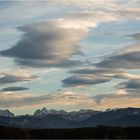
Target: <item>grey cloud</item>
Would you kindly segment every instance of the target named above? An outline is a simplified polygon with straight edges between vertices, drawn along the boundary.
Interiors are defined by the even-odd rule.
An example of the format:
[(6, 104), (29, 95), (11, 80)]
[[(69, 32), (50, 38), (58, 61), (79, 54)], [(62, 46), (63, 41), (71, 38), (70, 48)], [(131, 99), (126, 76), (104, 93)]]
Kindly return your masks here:
[(117, 70), (113, 69), (104, 69), (92, 68), (88, 67), (90, 68), (86, 67), (88, 68), (77, 69), (79, 70), (74, 70), (70, 71), (70, 73), (79, 74), (91, 74), (100, 75), (104, 75), (104, 76), (108, 74), (108, 76), (110, 76), (116, 74), (125, 73), (125, 71), (123, 70), (119, 70), (115, 69)]
[(99, 96), (95, 96), (94, 98), (94, 102), (95, 101), (97, 105), (100, 105), (103, 98), (104, 97), (97, 95)]
[(117, 69), (113, 69), (99, 68), (95, 68), (88, 67), (80, 69), (70, 71), (70, 73), (84, 75), (82, 74), (91, 75), (95, 75), (101, 77), (103, 76), (104, 77), (116, 78), (127, 79), (140, 79), (140, 75), (130, 74), (126, 71), (125, 70)]
[(44, 22), (29, 25), (17, 28), (21, 31), (24, 32), (21, 38), (12, 48), (5, 50), (1, 51), (0, 54), (1, 56), (5, 56), (15, 58), (15, 62), (21, 65), (23, 65), (31, 67), (65, 67), (81, 65), (83, 63), (80, 61), (72, 59), (72, 56), (76, 54), (81, 55), (82, 53), (79, 46), (78, 45), (79, 41), (84, 38), (87, 34), (90, 28), (96, 28), (100, 23), (113, 21), (117, 19), (110, 13), (98, 12), (90, 12), (86, 11), (88, 12), (73, 13), (69, 14), (70, 15), (64, 17), (61, 19), (52, 20)]
[(130, 89), (134, 90), (132, 89), (139, 89), (140, 91), (140, 80), (130, 80), (128, 82), (124, 82), (120, 83), (117, 87), (119, 88)]
[[(107, 99), (114, 99), (129, 98), (133, 98), (138, 97), (139, 99), (140, 95), (140, 75), (134, 74), (129, 74), (127, 71), (119, 69), (114, 69), (98, 68), (94, 68), (90, 66), (91, 67), (87, 67), (75, 70), (70, 71), (71, 74), (76, 74), (71, 77), (68, 78), (63, 81), (65, 86), (72, 86), (85, 85), (89, 85), (98, 84), (104, 82), (110, 81), (113, 78), (117, 78), (126, 79), (130, 80), (127, 82), (123, 82), (116, 86), (117, 90), (116, 93), (100, 94), (99, 94), (94, 97), (93, 96), (94, 101), (98, 104), (101, 104), (102, 100)], [(100, 80), (103, 78), (104, 78), (104, 80)], [(106, 81), (105, 79), (106, 77)], [(95, 80), (96, 78), (96, 82)]]
[(128, 36), (133, 38), (134, 39), (138, 41), (140, 41), (140, 33), (134, 33), (136, 34), (128, 35)]
[(99, 105), (101, 104), (104, 99), (115, 99), (130, 98), (140, 98), (140, 93), (139, 95), (140, 91), (140, 90), (135, 90), (137, 89), (133, 90), (129, 90), (123, 91), (128, 93), (124, 94), (118, 94), (116, 91), (116, 93), (102, 94), (98, 95), (94, 97), (93, 98), (95, 102)]
[(97, 67), (112, 68), (129, 69), (140, 69), (140, 47), (139, 45), (135, 45), (135, 46), (128, 47), (121, 50), (105, 58), (101, 61), (99, 63), (95, 64)]
[(31, 76), (29, 77), (23, 76), (22, 75), (20, 76), (13, 75), (7, 74), (3, 74), (3, 75), (0, 79), (0, 84), (7, 84), (19, 82), (24, 81), (29, 81), (34, 79), (38, 77), (35, 76)]
[(59, 21), (49, 21), (47, 22), (43, 22), (22, 27), (18, 28), (24, 32), (24, 33), (22, 37), (15, 46), (7, 50), (1, 51), (0, 54), (3, 56), (13, 57), (18, 64), (25, 65), (32, 67), (42, 67), (46, 66), (51, 67), (63, 67), (81, 64), (83, 62), (79, 61), (70, 59), (74, 54), (81, 54), (80, 49), (79, 51), (80, 46), (77, 46), (78, 41), (84, 37), (86, 33), (85, 31), (81, 29), (67, 28), (61, 28), (60, 23)]
[(112, 98), (118, 98), (119, 97), (120, 99), (120, 96), (119, 96), (115, 94), (111, 93), (112, 94), (101, 94), (94, 97), (93, 97), (95, 102), (96, 102), (99, 106), (104, 98), (109, 98), (107, 99)]
[(102, 100), (105, 99), (112, 99), (121, 98), (119, 99), (124, 98), (140, 98), (140, 80), (128, 80), (130, 81), (120, 83), (116, 88), (117, 88), (117, 89), (116, 93), (102, 94), (95, 96), (94, 99), (97, 104), (101, 104)]
[(75, 86), (85, 86), (97, 84), (106, 82), (110, 81), (110, 78), (106, 77), (99, 77), (94, 75), (90, 76), (92, 75), (88, 76), (90, 75), (77, 75), (75, 76), (76, 75), (72, 76), (68, 78), (67, 78), (62, 81), (64, 85), (63, 84), (64, 87)]
[(87, 68), (83, 68), (75, 70), (70, 71), (70, 73), (74, 74), (76, 74), (72, 76), (67, 78), (62, 81), (63, 82), (65, 87), (72, 86), (82, 86), (98, 84), (110, 81), (112, 78), (129, 79), (136, 79), (140, 78), (140, 75), (138, 75), (130, 74), (123, 70), (115, 69), (117, 70), (113, 69), (106, 69), (86, 67)]
[(129, 91), (128, 94), (119, 94), (113, 93), (105, 94), (101, 94), (94, 97), (93, 98), (95, 102), (99, 105), (101, 104), (104, 99), (120, 99), (120, 100), (124, 98), (140, 98), (140, 94), (137, 92), (140, 92), (140, 90), (138, 91), (139, 90), (135, 90), (133, 91)]
[(67, 99), (70, 102), (74, 100), (79, 100), (84, 99), (85, 101), (85, 97), (87, 99), (89, 99), (88, 95), (84, 94), (79, 94), (81, 95), (74, 93), (62, 93), (58, 92), (56, 93), (52, 93), (47, 95), (35, 96), (31, 94), (25, 93), (24, 94), (22, 93), (18, 94), (20, 93), (12, 93), (8, 94), (2, 93), (0, 95), (0, 107), (2, 108), (19, 107), (31, 106), (34, 105), (47, 103), (54, 104), (58, 104), (58, 101), (60, 101), (60, 103), (64, 104), (64, 103)]
[(1, 78), (0, 79), (0, 84), (14, 83), (16, 82), (23, 81), (27, 81), (29, 80), (19, 77), (17, 77), (9, 75), (6, 75)]
[(120, 90), (120, 89), (125, 91), (127, 94), (126, 95), (130, 97), (140, 97), (140, 79), (138, 80), (130, 80), (126, 82), (123, 82), (116, 86), (116, 88)]
[(17, 91), (28, 90), (30, 88), (22, 87), (6, 87), (8, 88), (4, 88), (0, 91), (2, 92), (13, 91)]
[(10, 97), (7, 99), (3, 98), (3, 100), (0, 99), (0, 106), (1, 108), (16, 107), (29, 106), (27, 105), (41, 104), (41, 103), (50, 99), (52, 99), (52, 97), (46, 96), (48, 95), (40, 96), (35, 97), (37, 96), (27, 96), (26, 98), (26, 94), (24, 95), (18, 96), (18, 98), (15, 96), (17, 96), (16, 94), (6, 95), (8, 96), (0, 94), (0, 96), (5, 97)]

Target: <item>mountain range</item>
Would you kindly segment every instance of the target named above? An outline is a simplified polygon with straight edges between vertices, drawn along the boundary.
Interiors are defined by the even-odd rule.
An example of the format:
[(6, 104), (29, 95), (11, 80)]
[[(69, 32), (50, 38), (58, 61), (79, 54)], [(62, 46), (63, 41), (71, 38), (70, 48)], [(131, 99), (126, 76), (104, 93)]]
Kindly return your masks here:
[(95, 127), (100, 125), (109, 126), (114, 126), (129, 127), (140, 126), (140, 108), (128, 108), (108, 109), (105, 111), (99, 111), (88, 109), (87, 110), (83, 109), (78, 111), (67, 112), (63, 110), (55, 110), (53, 109), (49, 110), (45, 108), (43, 108), (35, 111), (33, 115), (27, 115), (29, 114), (16, 116), (14, 114), (7, 109), (5, 110), (0, 110), (0, 125), (8, 126), (12, 127), (29, 128), (72, 128), (91, 127)]

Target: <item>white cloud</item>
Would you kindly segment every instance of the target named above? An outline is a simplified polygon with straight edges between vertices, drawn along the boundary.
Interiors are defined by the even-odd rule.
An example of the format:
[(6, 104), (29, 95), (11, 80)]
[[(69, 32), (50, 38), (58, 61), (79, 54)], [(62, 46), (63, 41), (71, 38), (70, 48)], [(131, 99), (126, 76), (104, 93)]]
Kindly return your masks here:
[(88, 11), (81, 11), (80, 13), (76, 12), (71, 13), (71, 14), (66, 17), (64, 17), (64, 21), (65, 21), (63, 25), (62, 26), (62, 27), (69, 28), (81, 28), (87, 30), (91, 28), (96, 28), (99, 24), (107, 22), (116, 21), (117, 19), (118, 18), (114, 17), (114, 15), (110, 13), (101, 12), (99, 11), (100, 12)]

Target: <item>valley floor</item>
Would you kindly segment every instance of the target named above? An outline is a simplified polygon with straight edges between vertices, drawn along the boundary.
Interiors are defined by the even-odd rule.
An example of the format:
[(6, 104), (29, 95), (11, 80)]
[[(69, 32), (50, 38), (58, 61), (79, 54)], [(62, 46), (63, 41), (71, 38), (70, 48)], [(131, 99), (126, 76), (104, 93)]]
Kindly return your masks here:
[(126, 128), (118, 127), (114, 127), (100, 126), (93, 128), (85, 128), (67, 129), (28, 129), (14, 128), (2, 126), (0, 126), (0, 139), (140, 139), (140, 127), (130, 127)]

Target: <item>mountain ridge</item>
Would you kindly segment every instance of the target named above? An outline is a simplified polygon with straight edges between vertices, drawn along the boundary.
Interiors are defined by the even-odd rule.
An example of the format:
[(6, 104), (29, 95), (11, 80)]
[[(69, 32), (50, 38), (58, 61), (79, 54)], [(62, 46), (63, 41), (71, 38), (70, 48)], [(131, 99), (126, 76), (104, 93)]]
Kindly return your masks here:
[[(129, 126), (140, 126), (140, 108), (127, 108), (109, 109), (105, 111), (85, 110), (81, 110), (77, 111), (67, 112), (63, 110), (52, 110), (54, 109), (49, 110), (45, 108), (41, 108), (43, 109), (36, 110), (33, 115), (29, 115), (11, 116), (2, 116), (2, 113), (0, 115), (0, 125), (12, 126), (24, 128), (72, 128), (91, 127), (95, 127), (100, 125), (113, 126), (120, 126), (124, 127)], [(8, 112), (12, 114), (9, 110), (6, 110), (6, 112)], [(0, 109), (0, 111), (1, 113), (2, 111)]]

